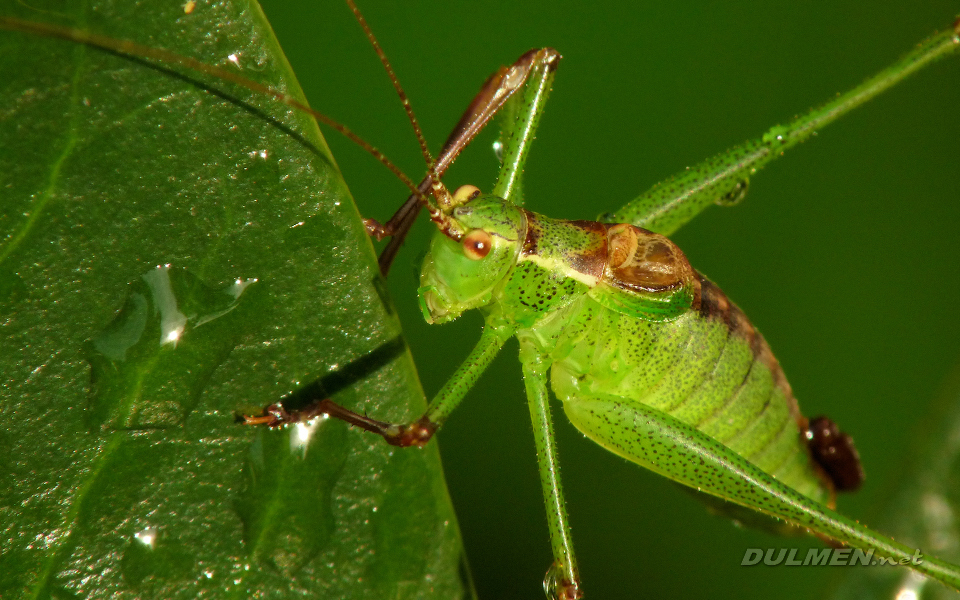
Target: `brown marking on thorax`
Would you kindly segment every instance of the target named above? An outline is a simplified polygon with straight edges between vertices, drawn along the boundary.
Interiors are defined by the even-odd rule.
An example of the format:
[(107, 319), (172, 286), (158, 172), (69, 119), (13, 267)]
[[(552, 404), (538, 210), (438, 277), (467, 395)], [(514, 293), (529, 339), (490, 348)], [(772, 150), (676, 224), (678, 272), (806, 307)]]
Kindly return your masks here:
[(604, 267), (607, 262), (608, 248), (608, 242), (604, 225), (598, 222), (580, 220), (567, 222), (569, 225), (577, 227), (593, 235), (599, 243), (595, 246), (568, 254), (567, 258), (571, 267), (579, 272), (599, 279), (603, 273)]
[(525, 209), (521, 209), (526, 217), (525, 220), (527, 225), (525, 237), (521, 251), (521, 256), (539, 254), (539, 244), (542, 234), (539, 222), (536, 214)]
[[(602, 276), (607, 257), (607, 242), (606, 229), (604, 225), (594, 221), (574, 220), (572, 221), (560, 221), (566, 226), (580, 229), (596, 240), (597, 244), (586, 248), (572, 248), (563, 253), (563, 259), (567, 266), (578, 272), (598, 279)], [(539, 255), (544, 255), (544, 249), (539, 247), (545, 230), (537, 214), (524, 210), (527, 223), (527, 229), (520, 256)]]

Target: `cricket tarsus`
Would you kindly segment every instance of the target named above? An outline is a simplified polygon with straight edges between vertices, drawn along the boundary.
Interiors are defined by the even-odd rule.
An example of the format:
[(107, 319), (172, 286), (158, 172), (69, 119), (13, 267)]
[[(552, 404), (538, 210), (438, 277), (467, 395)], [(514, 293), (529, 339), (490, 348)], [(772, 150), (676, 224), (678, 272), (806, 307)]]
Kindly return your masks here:
[(580, 588), (578, 579), (568, 579), (563, 576), (564, 567), (555, 561), (551, 566), (546, 575), (543, 582), (544, 593), (548, 600), (578, 600), (584, 596)]
[(319, 417), (329, 417), (336, 418), (363, 429), (381, 436), (392, 445), (402, 447), (425, 445), (432, 437), (439, 426), (425, 416), (409, 424), (394, 424), (375, 420), (344, 408), (330, 399), (324, 399), (299, 410), (287, 410), (282, 403), (272, 404), (264, 408), (261, 416), (243, 416), (242, 422), (246, 425), (263, 425), (272, 428), (309, 421)]

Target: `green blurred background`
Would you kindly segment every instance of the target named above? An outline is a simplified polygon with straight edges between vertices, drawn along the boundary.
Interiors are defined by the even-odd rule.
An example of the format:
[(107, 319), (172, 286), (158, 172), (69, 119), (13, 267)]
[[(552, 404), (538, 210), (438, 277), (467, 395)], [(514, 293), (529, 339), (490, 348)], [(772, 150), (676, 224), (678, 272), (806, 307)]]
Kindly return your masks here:
[[(525, 176), (528, 208), (559, 218), (589, 218), (616, 208), (657, 181), (848, 90), (954, 19), (960, 1), (928, 1), (853, 2), (774, 3), (754, 0), (739, 3), (431, 2), (362, 2), (361, 8), (395, 66), (435, 152), (487, 75), (531, 47), (551, 45), (565, 55)], [(734, 209), (712, 208), (674, 237), (696, 267), (716, 281), (764, 333), (784, 367), (806, 415), (828, 414), (855, 437), (869, 478), (861, 492), (840, 500), (840, 511), (871, 524), (902, 474), (904, 457), (922, 433), (917, 424), (960, 355), (960, 323), (955, 306), (960, 290), (960, 180), (960, 57), (954, 56), (872, 102), (755, 177), (746, 200)], [(819, 593), (844, 573), (842, 568), (740, 567), (745, 548), (813, 545), (738, 529), (719, 519), (670, 483), (602, 450), (573, 429), (555, 405), (563, 477), (585, 592), (592, 598), (699, 596), (712, 598), (774, 595), (804, 598)], [(480, 598), (541, 598), (540, 581), (551, 560), (527, 409), (513, 343), (438, 435), (446, 471)], [(424, 169), (410, 127), (375, 56), (345, 6), (335, 1), (269, 0), (263, 5), (313, 106), (351, 126), (418, 179)], [(427, 394), (435, 393), (475, 343), (481, 322), (475, 314), (442, 328), (424, 325), (416, 304), (416, 272), (431, 228), (421, 221), (395, 266), (389, 282)], [(363, 215), (385, 220), (406, 193), (378, 163), (333, 134), (327, 136)], [(445, 181), (452, 187), (469, 182), (489, 190), (496, 172), (491, 130), (453, 167)]]

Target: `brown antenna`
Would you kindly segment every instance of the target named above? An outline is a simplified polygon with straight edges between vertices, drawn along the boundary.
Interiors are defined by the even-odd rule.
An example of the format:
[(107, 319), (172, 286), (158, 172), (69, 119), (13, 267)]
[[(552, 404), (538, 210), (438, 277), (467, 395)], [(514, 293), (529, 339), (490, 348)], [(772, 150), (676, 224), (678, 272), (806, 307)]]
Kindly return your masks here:
[(385, 69), (392, 84), (402, 103), (404, 109), (413, 128), (428, 170), (432, 172), (435, 164), (409, 100), (384, 51), (353, 0), (345, 0), (367, 37)]
[(409, 101), (386, 56), (353, 0), (346, 0), (381, 60), (402, 103), (415, 133), (428, 169), (426, 177), (417, 185), (379, 150), (344, 125), (285, 93), (227, 70), (164, 49), (147, 47), (131, 41), (118, 40), (72, 28), (23, 20), (14, 17), (0, 16), (0, 29), (4, 29), (75, 42), (109, 53), (172, 65), (229, 82), (306, 113), (345, 136), (386, 166), (412, 193), (389, 221), (382, 225), (371, 219), (366, 220), (368, 232), (377, 239), (392, 238), (379, 256), (380, 271), (386, 275), (407, 233), (423, 206), (428, 206), (433, 220), (442, 228), (443, 214), (428, 201), (432, 194), (446, 191), (439, 180), (460, 153), (486, 125), (512, 94), (524, 84), (536, 64), (554, 61), (559, 56), (552, 49), (530, 50), (509, 67), (502, 67), (487, 80), (464, 113), (435, 161), (431, 155)]
[(57, 25), (27, 21), (12, 17), (0, 16), (0, 29), (4, 29), (75, 42), (109, 53), (132, 56), (174, 65), (226, 81), (267, 96), (276, 101), (311, 115), (314, 119), (336, 130), (373, 156), (390, 170), (415, 194), (419, 193), (412, 180), (379, 150), (344, 125), (283, 92), (241, 76), (234, 72), (207, 64), (193, 58), (183, 56), (164, 49), (147, 47), (128, 40), (118, 40), (72, 28)]
[[(429, 193), (434, 179), (439, 179), (462, 151), (489, 122), (515, 91), (524, 85), (537, 65), (545, 65), (550, 69), (555, 69), (560, 57), (556, 51), (550, 48), (526, 51), (511, 67), (502, 67), (488, 78), (465, 111), (449, 136), (437, 158), (435, 165), (418, 187), (421, 194)], [(378, 261), (382, 273), (385, 277), (408, 232), (418, 215), (423, 202), (415, 193), (398, 209), (388, 222), (382, 225), (373, 220), (367, 219), (368, 232), (379, 240), (388, 237), (392, 237), (380, 254)]]

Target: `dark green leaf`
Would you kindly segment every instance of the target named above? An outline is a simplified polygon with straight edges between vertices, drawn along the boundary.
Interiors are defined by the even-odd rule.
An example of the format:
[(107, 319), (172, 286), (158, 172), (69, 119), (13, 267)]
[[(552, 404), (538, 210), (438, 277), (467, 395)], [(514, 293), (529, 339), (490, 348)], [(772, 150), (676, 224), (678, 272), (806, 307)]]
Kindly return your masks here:
[[(317, 423), (307, 444), (299, 441), (302, 429), (277, 432), (235, 424), (235, 412), (255, 410), (310, 382), (347, 405), (395, 421), (414, 417), (425, 404), (395, 316), (382, 293), (371, 244), (326, 145), (311, 118), (229, 85), (187, 72), (174, 73), (78, 44), (0, 31), (0, 350), (3, 367), (0, 492), (0, 596), (39, 598), (155, 597), (162, 598), (285, 596), (396, 598), (463, 595), (461, 544), (442, 479), (436, 446), (400, 452), (335, 420)], [(4, 3), (0, 14), (73, 27), (198, 58), (299, 96), (299, 88), (258, 7), (244, 2), (200, 4), (188, 15), (180, 4), (93, 3), (84, 10), (56, 2)]]

